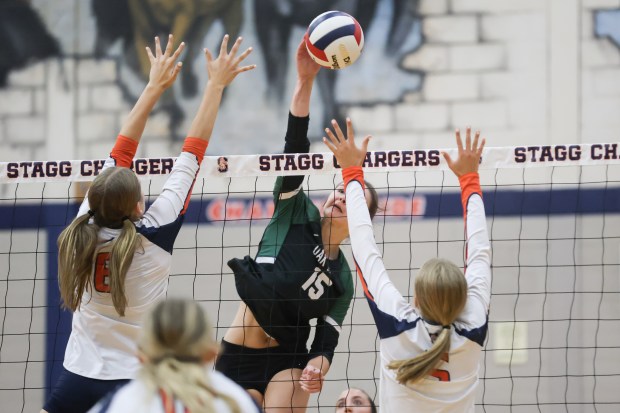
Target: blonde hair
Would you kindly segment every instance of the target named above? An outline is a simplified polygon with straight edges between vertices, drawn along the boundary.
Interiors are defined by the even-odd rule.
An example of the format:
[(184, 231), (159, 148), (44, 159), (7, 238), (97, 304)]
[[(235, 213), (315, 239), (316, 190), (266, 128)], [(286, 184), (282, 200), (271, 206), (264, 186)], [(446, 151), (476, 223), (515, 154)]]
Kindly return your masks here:
[(190, 413), (215, 412), (214, 399), (219, 398), (225, 401), (233, 412), (240, 413), (241, 411), (237, 403), (233, 398), (214, 389), (210, 383), (204, 365), (205, 357), (211, 353), (214, 357), (218, 346), (212, 338), (211, 329), (205, 313), (197, 303), (187, 300), (171, 299), (158, 304), (146, 319), (139, 344), (140, 351), (145, 358), (140, 375), (152, 392), (162, 391), (172, 400), (179, 399)]
[(441, 325), (442, 329), (429, 350), (411, 359), (393, 361), (388, 364), (388, 368), (393, 369), (397, 371), (396, 379), (402, 384), (413, 383), (425, 377), (438, 367), (441, 362), (442, 355), (450, 350), (450, 337), (451, 325), (461, 313), (467, 300), (467, 284), (463, 272), (453, 263), (447, 260), (435, 258), (428, 261), (423, 265), (415, 281), (415, 295), (422, 318), (428, 321)]
[[(88, 199), (91, 210), (86, 214), (79, 216), (63, 230), (58, 239), (58, 278), (60, 292), (64, 307), (74, 311), (78, 310), (85, 290), (90, 287), (89, 281), (93, 274), (93, 264), (95, 251), (98, 243), (99, 227), (122, 228), (121, 232), (113, 242), (109, 263), (109, 272), (110, 292), (114, 306), (119, 315), (123, 316), (127, 305), (125, 293), (125, 277), (140, 239), (130, 218), (136, 218), (134, 214), (136, 207), (142, 196), (139, 180), (129, 168), (114, 167), (105, 169), (93, 182), (88, 193)], [(94, 222), (90, 223), (91, 215)]]

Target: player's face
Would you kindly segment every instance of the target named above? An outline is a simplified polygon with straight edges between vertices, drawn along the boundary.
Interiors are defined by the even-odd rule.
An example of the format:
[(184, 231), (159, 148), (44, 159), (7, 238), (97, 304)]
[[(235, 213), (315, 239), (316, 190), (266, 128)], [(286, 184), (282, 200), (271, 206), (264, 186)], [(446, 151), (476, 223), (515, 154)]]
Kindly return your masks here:
[[(333, 219), (337, 219), (341, 218), (346, 219), (347, 214), (346, 199), (345, 194), (344, 183), (340, 183), (335, 189), (329, 196), (326, 201), (323, 208), (323, 217), (329, 217)], [(371, 201), (371, 197), (370, 193), (367, 189), (365, 195), (367, 205), (369, 205)]]
[(372, 409), (368, 398), (365, 393), (358, 389), (345, 389), (340, 395), (336, 403), (336, 413), (371, 413)]

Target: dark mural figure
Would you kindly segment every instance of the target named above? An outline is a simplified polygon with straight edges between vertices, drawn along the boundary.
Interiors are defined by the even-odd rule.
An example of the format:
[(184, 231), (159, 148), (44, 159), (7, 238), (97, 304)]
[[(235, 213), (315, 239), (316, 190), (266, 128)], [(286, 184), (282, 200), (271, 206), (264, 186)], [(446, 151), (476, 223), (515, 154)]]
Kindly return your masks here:
[(620, 9), (615, 9), (613, 10), (604, 10), (596, 11), (594, 15), (595, 19), (594, 31), (597, 37), (608, 37), (616, 47), (620, 48)]
[(60, 48), (58, 42), (48, 31), (43, 22), (27, 0), (0, 0), (0, 87), (6, 86), (8, 75), (12, 70), (20, 69), (40, 60), (52, 57), (60, 56)]
[[(92, 0), (92, 9), (96, 22), (97, 31), (95, 47), (95, 55), (99, 57), (105, 56), (113, 44), (118, 40), (122, 42), (123, 60), (133, 71), (146, 80), (151, 67), (144, 48), (151, 42), (154, 35), (159, 35), (165, 45), (168, 34), (172, 33), (178, 42), (185, 41), (187, 47), (183, 59), (188, 63), (180, 74), (183, 96), (188, 97), (196, 96), (198, 83), (196, 74), (192, 72), (192, 63), (198, 55), (202, 54), (203, 39), (214, 23), (220, 21), (233, 40), (239, 35), (243, 17), (242, 0)], [(172, 91), (168, 91), (162, 98), (160, 108), (170, 115), (172, 133), (176, 136), (176, 130), (184, 118), (184, 114)], [(135, 100), (135, 96), (125, 96), (131, 101)]]
[[(347, 1), (319, 0), (254, 0), (254, 16), (258, 40), (264, 59), (268, 85), (268, 98), (283, 102), (288, 66), (291, 60), (288, 45), (292, 29), (297, 26), (304, 28), (318, 15), (328, 10), (338, 10), (346, 12), (355, 17), (363, 28), (365, 36), (367, 36), (377, 9), (378, 3), (383, 0), (352, 0)], [(394, 54), (399, 52), (401, 44), (411, 31), (416, 20), (419, 0), (384, 0), (393, 2), (393, 15), (385, 46), (385, 53)], [(339, 109), (335, 99), (335, 87), (337, 71), (322, 70), (316, 78), (324, 110), (323, 124), (327, 124), (330, 119), (340, 117)]]

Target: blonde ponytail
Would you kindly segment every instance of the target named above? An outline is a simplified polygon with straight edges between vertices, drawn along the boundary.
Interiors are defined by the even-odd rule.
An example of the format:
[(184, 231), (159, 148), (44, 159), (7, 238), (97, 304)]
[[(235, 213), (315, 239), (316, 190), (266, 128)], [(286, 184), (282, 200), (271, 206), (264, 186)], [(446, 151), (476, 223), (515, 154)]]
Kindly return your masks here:
[(214, 402), (218, 398), (223, 399), (234, 413), (241, 413), (239, 406), (233, 398), (217, 391), (212, 387), (206, 378), (205, 368), (200, 361), (191, 362), (183, 362), (171, 357), (167, 357), (155, 364), (149, 363), (145, 365), (141, 375), (143, 379), (150, 383), (152, 389), (156, 388), (165, 393), (171, 399), (177, 399), (181, 401), (186, 409), (192, 413), (208, 413), (216, 411)]
[(450, 328), (442, 328), (431, 348), (427, 351), (411, 359), (405, 360), (393, 361), (388, 364), (388, 368), (396, 370), (396, 379), (400, 384), (414, 383), (425, 377), (434, 371), (442, 361), (443, 354), (449, 352), (450, 346)]
[(415, 383), (433, 372), (441, 364), (444, 353), (448, 353), (450, 349), (450, 339), (451, 325), (461, 313), (467, 300), (467, 284), (463, 272), (453, 263), (444, 259), (435, 258), (428, 261), (423, 265), (415, 281), (415, 296), (422, 318), (444, 327), (435, 339), (431, 348), (411, 359), (391, 361), (387, 367), (397, 371), (397, 380), (402, 384)]
[(63, 307), (75, 312), (79, 308), (84, 291), (88, 286), (92, 271), (93, 256), (98, 242), (98, 226), (89, 223), (90, 214), (85, 214), (76, 218), (62, 231), (57, 240), (58, 250), (58, 283)]
[(145, 358), (140, 376), (152, 393), (163, 391), (169, 398), (180, 400), (190, 413), (206, 413), (215, 411), (215, 399), (222, 399), (234, 413), (241, 413), (240, 407), (234, 398), (218, 391), (211, 385), (204, 363), (209, 355), (215, 356), (217, 349), (217, 345), (211, 336), (211, 329), (205, 313), (197, 303), (188, 300), (170, 299), (158, 304), (151, 313), (144, 324), (139, 345), (140, 350)]

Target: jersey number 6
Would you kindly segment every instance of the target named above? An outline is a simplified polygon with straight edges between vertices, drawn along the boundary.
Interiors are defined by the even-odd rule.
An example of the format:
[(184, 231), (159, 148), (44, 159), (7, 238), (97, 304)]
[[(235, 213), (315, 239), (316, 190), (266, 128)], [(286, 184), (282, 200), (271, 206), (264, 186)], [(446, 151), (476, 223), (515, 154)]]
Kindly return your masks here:
[(110, 254), (111, 253), (107, 252), (97, 254), (96, 258), (94, 278), (94, 284), (96, 292), (106, 293), (110, 293), (109, 276), (109, 262)]
[(317, 268), (317, 272), (316, 272), (302, 285), (302, 289), (308, 293), (309, 299), (316, 300), (320, 298), (323, 294), (325, 290), (324, 290), (323, 282), (328, 286), (332, 286), (332, 282), (326, 274), (322, 272)]

